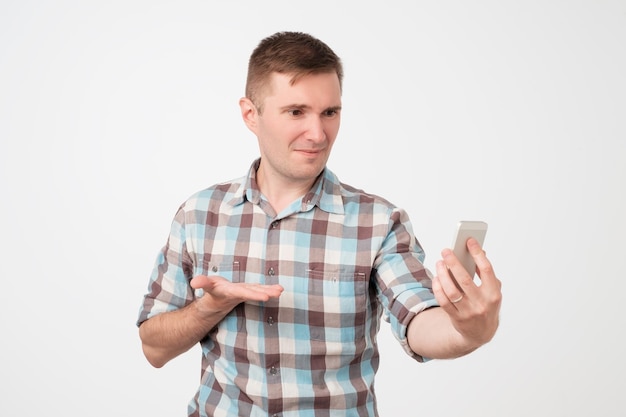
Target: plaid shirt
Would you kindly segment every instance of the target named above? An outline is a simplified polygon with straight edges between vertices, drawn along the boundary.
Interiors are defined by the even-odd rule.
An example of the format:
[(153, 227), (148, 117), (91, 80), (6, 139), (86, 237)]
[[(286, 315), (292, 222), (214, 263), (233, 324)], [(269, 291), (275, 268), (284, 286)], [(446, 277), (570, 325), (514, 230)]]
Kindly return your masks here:
[(167, 243), (158, 256), (139, 315), (138, 324), (157, 314), (182, 308), (199, 296), (188, 283), (196, 275), (219, 275), (231, 281), (282, 285), (285, 291), (277, 298), (264, 303), (242, 302), (202, 339), (202, 371), (199, 389), (189, 405), (189, 416), (278, 416), (287, 417), (332, 416), (377, 416), (373, 379), (380, 363), (376, 340), (381, 316), (390, 323), (391, 330), (407, 352), (419, 361), (424, 360), (409, 349), (406, 339), (406, 327), (415, 314), (437, 304), (431, 290), (431, 276), (422, 263), (424, 254), (413, 233), (407, 214), (381, 198), (343, 184), (326, 168), (308, 193), (277, 215), (259, 191), (255, 177), (259, 160), (255, 160), (247, 177), (214, 186), (195, 194), (180, 207), (174, 218)]

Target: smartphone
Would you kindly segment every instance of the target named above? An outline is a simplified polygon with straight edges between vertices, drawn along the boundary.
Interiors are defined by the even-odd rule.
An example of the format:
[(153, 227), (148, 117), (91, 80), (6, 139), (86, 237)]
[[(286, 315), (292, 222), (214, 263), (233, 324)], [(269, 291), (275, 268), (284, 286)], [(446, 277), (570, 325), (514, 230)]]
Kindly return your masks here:
[(483, 245), (487, 229), (487, 223), (482, 221), (460, 221), (457, 225), (456, 231), (454, 236), (452, 249), (455, 254), (466, 270), (467, 270), (471, 277), (474, 277), (476, 269), (476, 265), (473, 258), (467, 249), (467, 240), (471, 237), (477, 240), (480, 245)]

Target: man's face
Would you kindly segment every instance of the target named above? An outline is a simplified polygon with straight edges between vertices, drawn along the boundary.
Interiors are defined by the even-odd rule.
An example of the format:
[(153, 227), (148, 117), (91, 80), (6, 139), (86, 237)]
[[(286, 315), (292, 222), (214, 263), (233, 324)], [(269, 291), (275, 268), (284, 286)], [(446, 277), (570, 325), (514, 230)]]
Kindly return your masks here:
[(295, 84), (290, 85), (291, 75), (273, 73), (263, 99), (261, 115), (255, 109), (249, 112), (250, 119), (244, 118), (248, 126), (257, 136), (262, 160), (258, 172), (259, 180), (275, 182), (279, 184), (296, 184), (305, 185), (312, 182), (325, 167), (340, 126), (341, 90), (338, 78), (335, 73), (328, 73), (309, 75), (299, 79)]

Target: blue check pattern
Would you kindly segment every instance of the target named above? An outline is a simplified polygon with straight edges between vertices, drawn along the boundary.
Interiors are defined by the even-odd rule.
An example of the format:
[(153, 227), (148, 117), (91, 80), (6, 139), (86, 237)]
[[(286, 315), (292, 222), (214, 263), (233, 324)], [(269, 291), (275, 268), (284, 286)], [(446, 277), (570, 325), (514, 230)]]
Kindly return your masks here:
[(264, 303), (241, 303), (202, 340), (202, 366), (201, 383), (188, 408), (188, 416), (279, 416), (286, 417), (329, 416), (377, 416), (374, 381), (379, 362), (376, 340), (382, 317), (407, 353), (419, 361), (425, 360), (410, 350), (406, 338), (407, 325), (416, 314), (437, 304), (431, 289), (431, 274), (423, 267), (424, 252), (415, 237), (407, 213), (383, 199), (341, 183), (329, 169), (325, 169), (308, 193), (280, 213), (276, 213), (260, 193), (256, 181), (256, 171), (260, 160), (255, 160), (246, 177), (216, 185), (195, 194), (183, 203), (175, 215), (167, 242), (158, 255), (139, 314), (138, 325), (155, 315), (183, 308), (199, 296), (188, 284), (195, 275), (219, 275), (234, 282), (281, 284), (285, 289), (281, 296)]

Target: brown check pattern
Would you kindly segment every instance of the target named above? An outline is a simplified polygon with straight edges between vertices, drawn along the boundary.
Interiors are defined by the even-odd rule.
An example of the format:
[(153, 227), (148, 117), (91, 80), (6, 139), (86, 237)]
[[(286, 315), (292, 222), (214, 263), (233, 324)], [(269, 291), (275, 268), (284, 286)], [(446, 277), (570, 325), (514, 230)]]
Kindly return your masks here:
[(253, 163), (247, 177), (214, 186), (195, 194), (180, 207), (174, 218), (167, 243), (158, 256), (138, 319), (138, 324), (154, 315), (180, 308), (190, 303), (198, 296), (188, 284), (194, 275), (219, 275), (232, 281), (282, 285), (285, 289), (279, 298), (263, 303), (242, 303), (202, 340), (202, 374), (199, 389), (189, 405), (189, 416), (377, 416), (373, 378), (380, 364), (376, 340), (381, 317), (388, 321), (393, 332), (407, 352), (418, 360), (423, 360), (410, 351), (406, 342), (406, 327), (413, 316), (436, 303), (431, 290), (430, 274), (422, 265), (424, 254), (414, 235), (407, 214), (384, 199), (342, 184), (330, 170), (325, 170), (308, 193), (281, 213), (275, 213), (259, 191), (255, 179), (259, 159)]

